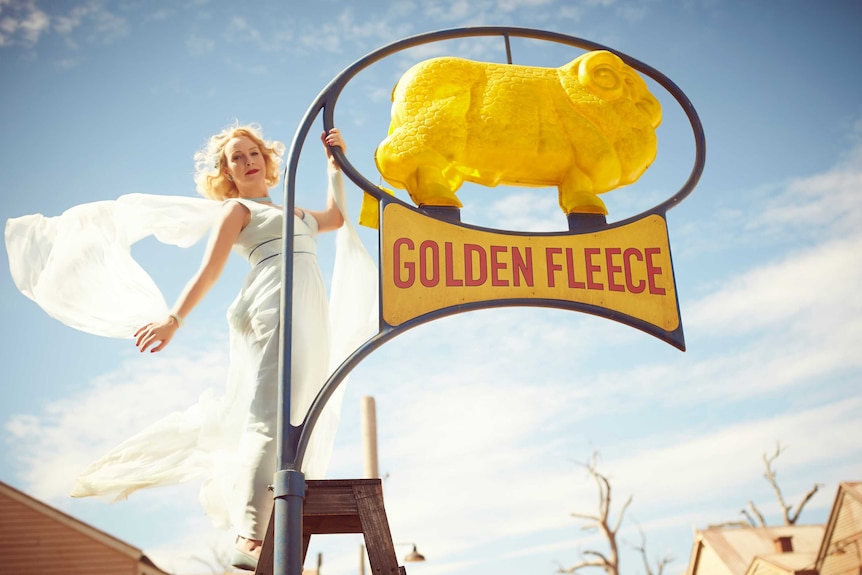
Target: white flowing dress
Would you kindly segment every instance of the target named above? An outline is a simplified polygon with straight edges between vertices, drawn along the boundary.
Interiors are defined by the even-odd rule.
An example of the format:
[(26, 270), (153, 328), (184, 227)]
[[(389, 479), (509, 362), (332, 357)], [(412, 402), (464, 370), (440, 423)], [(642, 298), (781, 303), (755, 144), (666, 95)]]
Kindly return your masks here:
[[(234, 526), (242, 536), (262, 540), (273, 501), (267, 486), (272, 483), (275, 461), (279, 347), (280, 291), (282, 276), (282, 209), (245, 200), (239, 200), (251, 213), (250, 223), (242, 231), (233, 249), (250, 262), (251, 270), (227, 313), (231, 345), (230, 366), (225, 394), (205, 393), (195, 405), (155, 422), (102, 457), (77, 478), (71, 495), (78, 497), (97, 495), (123, 499), (137, 489), (202, 478), (201, 500), (207, 514), (218, 527)], [(131, 257), (130, 245), (151, 234), (163, 242), (187, 247), (205, 235), (221, 211), (222, 202), (191, 198), (131, 194), (115, 200), (79, 205), (52, 219), (38, 214), (8, 220), (5, 232), (11, 272), (17, 287), (52, 316), (77, 329), (110, 337), (130, 337), (140, 326), (167, 315), (168, 305), (150, 277)], [(329, 302), (316, 254), (317, 221), (309, 215), (294, 220), (291, 423), (298, 426), (331, 371), (377, 330), (377, 269), (345, 214), (345, 225), (337, 232), (335, 260)], [(314, 430), (302, 469), (308, 478), (322, 478), (329, 460), (340, 413), (344, 383), (329, 400)], [(329, 191), (346, 213), (341, 172), (330, 170)]]

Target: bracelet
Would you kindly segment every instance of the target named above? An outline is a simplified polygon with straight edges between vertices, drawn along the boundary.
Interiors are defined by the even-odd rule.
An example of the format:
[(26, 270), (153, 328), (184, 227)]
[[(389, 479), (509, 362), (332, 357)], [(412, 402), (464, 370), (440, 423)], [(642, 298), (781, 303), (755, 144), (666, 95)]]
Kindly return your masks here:
[(178, 328), (182, 327), (184, 323), (184, 319), (178, 314), (172, 312), (168, 316), (172, 318), (176, 321)]

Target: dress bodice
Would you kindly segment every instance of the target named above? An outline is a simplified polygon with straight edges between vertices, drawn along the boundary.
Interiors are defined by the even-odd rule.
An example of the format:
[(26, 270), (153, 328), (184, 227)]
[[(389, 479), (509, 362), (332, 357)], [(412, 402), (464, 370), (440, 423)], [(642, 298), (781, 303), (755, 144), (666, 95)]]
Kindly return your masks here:
[[(242, 231), (233, 247), (234, 251), (247, 260), (253, 268), (266, 260), (274, 259), (281, 254), (282, 247), (283, 217), (283, 209), (280, 207), (237, 198), (228, 201), (239, 201), (251, 211), (251, 218), (248, 224)], [(302, 219), (294, 215), (294, 253), (303, 253), (316, 254), (316, 246), (314, 238), (318, 230), (316, 219), (305, 211)]]

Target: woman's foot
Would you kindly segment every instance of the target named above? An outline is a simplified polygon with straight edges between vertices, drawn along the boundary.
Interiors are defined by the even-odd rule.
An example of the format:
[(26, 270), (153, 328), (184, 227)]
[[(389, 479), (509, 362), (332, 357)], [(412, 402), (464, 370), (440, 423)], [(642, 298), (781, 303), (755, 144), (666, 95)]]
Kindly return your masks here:
[(262, 548), (262, 540), (249, 539), (241, 536), (237, 536), (235, 548), (255, 556), (259, 556)]
[(256, 569), (258, 561), (262, 548), (262, 541), (238, 536), (236, 542), (235, 548), (232, 554), (231, 561), (232, 566), (242, 569), (252, 571)]

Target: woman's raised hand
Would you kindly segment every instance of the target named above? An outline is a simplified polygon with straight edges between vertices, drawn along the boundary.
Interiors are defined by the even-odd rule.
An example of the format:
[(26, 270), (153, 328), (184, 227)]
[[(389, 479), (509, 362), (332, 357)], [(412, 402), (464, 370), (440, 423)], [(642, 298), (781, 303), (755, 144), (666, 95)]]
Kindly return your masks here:
[(330, 147), (340, 147), (343, 154), (346, 150), (346, 146), (340, 132), (337, 128), (331, 128), (328, 133), (324, 131), (321, 135), (321, 140), (323, 144), (328, 158), (332, 161), (332, 156)]
[(134, 336), (136, 340), (135, 344), (142, 353), (152, 346), (151, 353), (160, 351), (167, 346), (179, 326), (177, 319), (171, 315), (163, 322), (152, 323), (145, 325), (135, 332)]

